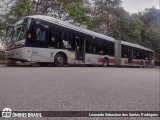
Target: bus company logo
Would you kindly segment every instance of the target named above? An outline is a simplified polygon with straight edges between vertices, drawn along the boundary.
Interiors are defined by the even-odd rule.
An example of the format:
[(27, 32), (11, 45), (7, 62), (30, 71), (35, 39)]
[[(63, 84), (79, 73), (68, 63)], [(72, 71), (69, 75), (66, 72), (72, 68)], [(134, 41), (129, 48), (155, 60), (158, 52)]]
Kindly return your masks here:
[(12, 116), (12, 110), (9, 108), (4, 108), (2, 111), (2, 117), (7, 118), (13, 117)]
[(18, 117), (22, 118), (23, 117), (31, 117), (29, 118), (34, 117), (42, 117), (41, 113), (39, 112), (28, 112), (30, 111), (26, 112), (24, 112), (20, 111), (22, 112), (17, 112), (16, 110), (16, 112), (11, 110), (10, 108), (4, 108), (2, 111), (2, 116), (3, 118), (7, 118), (14, 117), (12, 118)]

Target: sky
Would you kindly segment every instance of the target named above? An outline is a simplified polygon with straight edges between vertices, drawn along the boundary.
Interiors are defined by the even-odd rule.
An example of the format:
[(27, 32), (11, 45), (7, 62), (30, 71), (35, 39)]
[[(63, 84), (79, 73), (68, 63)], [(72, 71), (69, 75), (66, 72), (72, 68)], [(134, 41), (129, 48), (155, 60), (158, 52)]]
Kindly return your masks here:
[(154, 6), (158, 9), (159, 9), (159, 2), (160, 0), (121, 0), (122, 2), (122, 7), (127, 11), (131, 13), (136, 13), (144, 11), (145, 8), (150, 8)]

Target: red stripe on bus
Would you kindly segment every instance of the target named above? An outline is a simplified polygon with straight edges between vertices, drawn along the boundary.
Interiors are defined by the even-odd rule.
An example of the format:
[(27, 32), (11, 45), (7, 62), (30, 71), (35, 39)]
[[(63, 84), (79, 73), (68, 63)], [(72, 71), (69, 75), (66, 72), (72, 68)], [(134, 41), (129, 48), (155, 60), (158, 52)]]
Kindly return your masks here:
[(99, 62), (103, 63), (104, 62), (104, 58), (99, 58), (98, 61)]
[(133, 61), (133, 64), (140, 64), (142, 62), (138, 61)]
[(127, 60), (123, 61), (126, 63), (124, 64), (128, 64), (128, 61)]
[(109, 59), (109, 63), (114, 63), (114, 59)]
[[(136, 64), (137, 65), (141, 63), (140, 61), (132, 61), (132, 64)], [(126, 64), (128, 64), (128, 61), (126, 60), (123, 62)]]

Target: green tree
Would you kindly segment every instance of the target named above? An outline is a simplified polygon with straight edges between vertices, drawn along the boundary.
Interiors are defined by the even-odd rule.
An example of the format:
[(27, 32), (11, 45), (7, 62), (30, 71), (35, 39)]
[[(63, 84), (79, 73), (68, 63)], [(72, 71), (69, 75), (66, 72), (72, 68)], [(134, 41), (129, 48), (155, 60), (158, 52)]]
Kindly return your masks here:
[(91, 15), (91, 11), (90, 7), (85, 5), (84, 2), (84, 0), (76, 0), (76, 1), (71, 3), (66, 6), (66, 12), (69, 13), (69, 16), (67, 16), (73, 20), (73, 23), (81, 23), (79, 24), (90, 26), (92, 23)]
[(158, 27), (159, 26), (160, 27), (159, 21), (160, 23), (159, 15), (160, 17), (160, 11), (157, 9), (153, 7), (148, 9), (146, 8), (144, 12), (142, 12), (144, 13), (139, 15), (140, 19), (144, 22), (145, 26), (153, 26)]
[(127, 12), (121, 7), (115, 9), (117, 10), (113, 13), (117, 16), (117, 19), (118, 17), (117, 23), (114, 28), (114, 32), (116, 30), (120, 33), (116, 35), (115, 33), (114, 38), (119, 39), (126, 41), (130, 41), (129, 35), (130, 25), (130, 21), (129, 23), (130, 18), (130, 14)]
[(137, 16), (133, 15), (130, 17), (129, 24), (129, 29), (128, 34), (130, 41), (134, 43), (141, 44), (141, 34), (142, 30), (144, 23), (143, 25), (143, 21), (140, 20)]
[(156, 54), (156, 58), (159, 59), (160, 59), (160, 11), (157, 9), (153, 7), (149, 9), (144, 9), (146, 10), (142, 13), (139, 13), (138, 15), (140, 19), (144, 22), (144, 26), (143, 26), (141, 35), (142, 39), (142, 45), (143, 45), (154, 50)]
[(89, 28), (92, 30), (109, 36), (113, 37), (115, 36), (114, 32), (115, 33), (118, 35), (119, 35), (119, 31), (115, 30), (115, 27), (119, 25), (118, 24), (119, 18), (115, 15), (116, 11), (116, 9), (120, 7), (121, 3), (121, 0), (94, 0), (94, 4), (92, 8), (93, 8), (92, 17), (93, 15), (93, 25)]
[(160, 28), (154, 27), (145, 27), (143, 30), (142, 35), (142, 39), (143, 37), (142, 41), (143, 45), (149, 48), (150, 48), (155, 51), (157, 60), (159, 57), (160, 59)]
[(31, 0), (19, 0), (14, 4), (16, 5), (12, 6), (9, 12), (10, 15), (16, 20), (18, 20), (24, 17), (25, 16), (34, 14), (34, 11), (32, 7), (32, 3)]

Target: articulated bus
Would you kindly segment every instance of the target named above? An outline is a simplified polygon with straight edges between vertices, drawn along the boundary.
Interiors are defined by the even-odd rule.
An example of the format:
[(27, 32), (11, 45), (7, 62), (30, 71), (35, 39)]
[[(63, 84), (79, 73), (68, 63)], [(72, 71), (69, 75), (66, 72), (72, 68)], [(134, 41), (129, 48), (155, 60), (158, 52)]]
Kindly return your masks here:
[(6, 53), (8, 59), (13, 61), (32, 62), (38, 63), (39, 65), (44, 66), (53, 63), (57, 66), (61, 66), (74, 64), (93, 65), (97, 65), (108, 66), (112, 65), (119, 66), (134, 66), (145, 67), (154, 65), (154, 51), (151, 50), (142, 46), (123, 41), (112, 38), (92, 31), (79, 27), (72, 25), (68, 23), (48, 16), (38, 15), (34, 15), (32, 16), (28, 16), (17, 22), (13, 27), (10, 38), (9, 37)]

